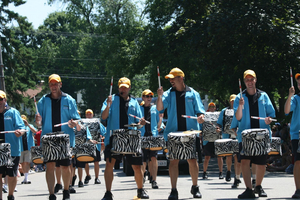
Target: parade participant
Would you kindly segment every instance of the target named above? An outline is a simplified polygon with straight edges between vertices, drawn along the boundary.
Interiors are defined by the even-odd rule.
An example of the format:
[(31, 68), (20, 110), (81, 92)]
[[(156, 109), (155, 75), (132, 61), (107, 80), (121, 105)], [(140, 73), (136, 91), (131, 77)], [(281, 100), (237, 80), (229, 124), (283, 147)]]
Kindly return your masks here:
[[(260, 90), (256, 88), (256, 84), (257, 80), (255, 72), (252, 70), (246, 70), (243, 75), (244, 81), (246, 88), (242, 93), (242, 98), (240, 93), (238, 94), (234, 101), (234, 105), (235, 117), (238, 121), (238, 129), (237, 136), (239, 143), (241, 152), (242, 146), (242, 131), (246, 129), (254, 129), (261, 128), (268, 129), (271, 137), (271, 131), (269, 125), (272, 121), (271, 117), (275, 117), (275, 111), (273, 106), (268, 96), (265, 92)], [(240, 155), (242, 172), (244, 181), (246, 186), (246, 190), (237, 197), (241, 199), (250, 198), (256, 198), (254, 193), (258, 193), (259, 197), (267, 197), (267, 195), (261, 186), (266, 168), (267, 153), (266, 155), (256, 156), (252, 156)], [(251, 177), (250, 163), (256, 164), (256, 185), (253, 192), (252, 190)], [(265, 118), (265, 120), (259, 120), (251, 118), (251, 116), (257, 116)]]
[[(129, 113), (142, 119), (142, 114), (138, 103), (136, 99), (129, 94), (131, 87), (131, 83), (129, 79), (125, 77), (119, 79), (118, 83), (118, 87), (119, 93), (108, 97), (103, 103), (101, 111), (101, 116), (102, 120), (107, 120), (107, 130), (105, 140), (105, 148), (104, 152), (106, 164), (105, 169), (104, 175), (106, 187), (106, 192), (102, 200), (113, 200), (111, 190), (113, 178), (113, 168), (117, 159), (120, 160), (122, 159), (122, 155), (111, 155), (111, 148), (112, 146), (110, 138), (110, 132), (117, 129), (126, 129), (125, 125), (134, 123), (145, 124), (145, 120), (143, 119), (140, 121), (136, 118), (129, 116)], [(138, 188), (137, 193), (137, 197), (143, 199), (148, 199), (149, 197), (143, 187), (143, 177), (141, 168), (142, 164), (142, 156), (134, 156), (134, 158), (132, 154), (127, 154), (126, 159), (131, 165), (134, 171), (135, 180)]]
[[(208, 177), (207, 170), (210, 158), (215, 156), (215, 147), (214, 142), (204, 141), (203, 142), (203, 150), (205, 157), (204, 156), (203, 169), (203, 179), (208, 179)], [(217, 159), (219, 170), (219, 179), (223, 179), (224, 177), (222, 172), (223, 170), (223, 158), (219, 156), (218, 155)], [(214, 112), (216, 111), (216, 107), (215, 103), (211, 102), (210, 102), (208, 106), (208, 108), (207, 112)], [(221, 129), (217, 125), (216, 129), (216, 133), (221, 134)]]
[[(229, 100), (230, 106), (227, 107), (223, 109), (222, 110), (219, 117), (218, 122), (217, 122), (219, 127), (222, 129), (222, 137), (223, 139), (232, 138), (236, 138), (236, 131), (231, 130), (230, 127), (233, 115), (232, 115), (234, 111), (233, 110), (233, 104), (236, 97), (236, 95), (235, 94), (231, 94)], [(235, 178), (232, 188), (237, 188), (239, 184), (240, 183), (241, 183), (240, 179), (241, 169), (240, 163), (238, 163), (237, 155), (235, 154), (233, 155), (234, 159)], [(232, 160), (232, 156), (226, 156), (226, 159), (227, 171), (225, 180), (229, 182), (231, 179), (231, 170)], [(231, 120), (227, 122), (226, 121), (226, 117)]]
[[(75, 143), (75, 137), (73, 129), (75, 126), (77, 130), (81, 129), (76, 120), (80, 119), (77, 109), (76, 101), (69, 95), (61, 91), (62, 84), (60, 76), (56, 74), (51, 74), (48, 79), (48, 82), (50, 90), (50, 94), (44, 95), (39, 101), (37, 106), (39, 112), (36, 116), (36, 121), (37, 125), (42, 124), (42, 136), (48, 133), (56, 132), (60, 131), (64, 131), (64, 133), (69, 135), (70, 141), (70, 147), (74, 147)], [(65, 160), (53, 161), (49, 160), (46, 164), (46, 179), (50, 196), (49, 195), (49, 200), (54, 200), (57, 198), (54, 194), (55, 177), (54, 173), (56, 164), (60, 166), (62, 173), (62, 177), (64, 185), (63, 196), (63, 200), (70, 200), (70, 195), (69, 186), (71, 178), (71, 170), (70, 172), (71, 159), (63, 159)], [(68, 126), (62, 126), (54, 127), (54, 125), (58, 124), (68, 122)]]
[[(169, 132), (192, 130), (199, 130), (199, 123), (204, 123), (204, 114), (205, 112), (199, 93), (184, 83), (184, 78), (185, 76), (182, 70), (178, 68), (173, 68), (168, 75), (164, 77), (169, 80), (172, 87), (168, 91), (164, 92), (162, 87), (158, 88), (157, 92), (158, 96), (157, 101), (157, 110), (161, 111), (167, 109), (168, 121), (164, 133), (164, 137), (167, 142), (168, 136)], [(192, 194), (194, 198), (201, 198), (202, 196), (199, 190), (198, 181), (198, 176), (199, 168), (196, 157), (195, 159), (188, 159), (189, 170), (192, 180), (191, 194)], [(169, 172), (171, 183), (172, 190), (168, 198), (170, 200), (177, 200), (178, 198), (177, 184), (178, 174), (178, 169), (179, 159), (171, 159), (169, 166)], [(181, 115), (197, 116), (197, 121), (193, 119), (188, 120)]]
[[(94, 184), (101, 184), (101, 182), (98, 177), (99, 176), (99, 172), (100, 168), (99, 163), (101, 160), (101, 154), (100, 156), (101, 148), (101, 143), (97, 144), (96, 154), (96, 158), (94, 162), (94, 166), (95, 178)], [(104, 136), (106, 132), (106, 129), (102, 123), (99, 123), (99, 126), (95, 127), (97, 129), (97, 133), (99, 133), (101, 138), (102, 138), (103, 134)], [(86, 175), (84, 183), (87, 184), (91, 178), (91, 176), (89, 172), (89, 165), (90, 164), (86, 163), (85, 168)], [(85, 112), (86, 118), (90, 119), (94, 117), (94, 115), (93, 110), (89, 109), (88, 108)], [(88, 127), (89, 129), (89, 126)], [(78, 170), (79, 172), (79, 169)]]
[[(294, 179), (296, 190), (292, 197), (293, 198), (300, 198), (300, 153), (296, 150), (298, 150), (299, 142), (299, 135), (300, 125), (299, 121), (300, 117), (300, 93), (299, 93), (295, 95), (295, 90), (294, 86), (293, 86), (289, 88), (289, 94), (285, 104), (284, 111), (287, 116), (290, 112), (294, 113), (292, 115), (290, 126), (290, 131), (292, 146), (292, 151), (294, 159), (294, 167), (293, 169)], [(297, 82), (297, 86), (300, 91), (300, 75), (298, 72), (295, 76), (295, 78)]]
[(27, 132), (22, 137), (21, 148), (22, 152), (21, 153), (20, 162), (22, 166), (24, 173), (24, 180), (20, 183), (25, 184), (31, 184), (31, 182), (32, 181), (28, 180), (28, 173), (30, 169), (31, 157), (31, 147), (34, 146), (35, 146), (34, 141), (34, 136), (37, 131), (33, 125), (28, 123), (27, 118), (25, 115), (21, 115), (21, 117), (26, 127)]
[[(19, 162), (21, 154), (21, 147), (20, 145), (22, 140), (21, 136), (26, 133), (19, 130), (25, 129), (25, 126), (19, 112), (15, 109), (8, 106), (6, 106), (7, 102), (7, 97), (4, 91), (0, 90), (0, 131), (14, 131), (14, 133), (10, 133), (0, 134), (0, 143), (10, 143), (12, 162), (7, 164), (13, 164), (13, 166), (0, 166), (0, 189), (2, 186), (2, 177), (8, 176), (8, 193), (7, 200), (14, 200), (14, 196), (13, 196), (15, 188), (17, 184), (17, 179)], [(2, 199), (2, 189), (1, 188), (0, 194), (0, 199)]]
[[(147, 89), (142, 92), (142, 99), (144, 103), (141, 107), (142, 115), (144, 119), (150, 122), (150, 124), (146, 124), (145, 126), (141, 128), (141, 135), (146, 137), (151, 136), (157, 137), (158, 133), (158, 124), (160, 120), (158, 110), (157, 110), (155, 105), (151, 106), (151, 102), (154, 95), (154, 94), (151, 90)], [(148, 162), (148, 170), (150, 174), (150, 176), (149, 180), (152, 185), (153, 190), (154, 189), (158, 189), (158, 188), (156, 180), (158, 167), (157, 158), (157, 151), (152, 151), (148, 149), (143, 149), (143, 170), (142, 168), (143, 174), (144, 174), (146, 170), (147, 160)]]

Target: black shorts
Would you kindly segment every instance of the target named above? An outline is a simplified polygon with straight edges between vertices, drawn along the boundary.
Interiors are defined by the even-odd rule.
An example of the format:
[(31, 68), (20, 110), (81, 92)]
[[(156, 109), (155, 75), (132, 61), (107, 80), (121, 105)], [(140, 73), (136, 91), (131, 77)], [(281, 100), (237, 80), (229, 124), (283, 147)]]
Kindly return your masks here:
[(55, 161), (50, 160), (47, 162), (45, 163), (55, 162), (56, 163), (56, 167), (65, 166), (70, 166), (72, 163), (72, 159), (65, 159), (61, 160)]
[(294, 162), (298, 161), (299, 159), (300, 161), (300, 153), (297, 152), (297, 151), (299, 144), (298, 145), (299, 141), (300, 140), (294, 139), (292, 141), (291, 139), (292, 145), (292, 151), (294, 158)]
[[(125, 154), (126, 158), (126, 159), (130, 165), (143, 165), (142, 154), (138, 155), (130, 154)], [(111, 149), (111, 145), (106, 145), (104, 152), (104, 156), (105, 162), (108, 158), (110, 163), (111, 159), (112, 158), (113, 158), (117, 160), (121, 161), (123, 156), (122, 154), (115, 154), (113, 153), (112, 155)]]
[(205, 145), (203, 145), (203, 152), (205, 156), (209, 156), (214, 157), (215, 155), (215, 147), (214, 142), (209, 142)]
[(76, 160), (76, 165), (74, 165), (78, 168), (85, 168), (85, 167), (87, 163), (88, 162), (81, 162)]
[(99, 152), (96, 148), (96, 157), (94, 161), (95, 162), (97, 162), (101, 161), (101, 157), (100, 150)]
[(12, 155), (12, 162), (15, 164), (11, 167), (3, 166), (0, 167), (0, 174), (2, 174), (3, 179), (7, 174), (10, 177), (16, 177), (18, 175), (18, 171), (20, 156), (13, 157)]
[[(266, 165), (267, 161), (267, 156), (269, 155), (265, 154), (267, 155), (255, 156), (250, 156), (242, 155), (240, 154), (239, 158), (238, 156), (239, 162), (241, 162), (241, 160), (245, 159), (250, 160), (251, 163), (259, 165)], [(241, 153), (242, 147), (242, 143), (243, 142), (239, 143), (239, 150)]]
[(142, 149), (143, 155), (143, 162), (147, 162), (149, 160), (150, 162), (152, 157), (158, 158), (157, 157), (157, 151), (153, 151), (146, 149)]

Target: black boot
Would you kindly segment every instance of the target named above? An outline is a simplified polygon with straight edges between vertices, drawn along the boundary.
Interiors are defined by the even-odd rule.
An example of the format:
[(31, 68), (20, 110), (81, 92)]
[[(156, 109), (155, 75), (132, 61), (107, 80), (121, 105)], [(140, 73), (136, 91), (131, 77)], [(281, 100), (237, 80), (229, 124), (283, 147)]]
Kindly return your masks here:
[(193, 194), (193, 198), (202, 198), (202, 196), (199, 190), (199, 186), (192, 186), (191, 189), (191, 194)]
[(172, 189), (170, 194), (168, 198), (168, 200), (178, 200), (178, 192), (176, 188), (174, 189)]
[(142, 188), (140, 189), (138, 189), (137, 192), (137, 197), (143, 199), (149, 199), (149, 197), (145, 190)]

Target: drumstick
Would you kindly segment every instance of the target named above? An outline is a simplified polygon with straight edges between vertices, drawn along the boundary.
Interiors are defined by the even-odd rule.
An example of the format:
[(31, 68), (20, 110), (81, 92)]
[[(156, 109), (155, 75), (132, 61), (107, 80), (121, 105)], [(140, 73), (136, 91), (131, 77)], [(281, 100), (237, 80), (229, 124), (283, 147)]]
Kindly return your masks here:
[[(110, 88), (110, 92), (109, 96), (113, 95), (112, 94), (112, 90), (113, 82), (113, 77), (112, 75)], [(108, 107), (110, 107), (110, 103), (109, 102)]]
[(197, 119), (197, 117), (193, 116), (182, 115), (180, 115), (184, 118)]
[[(54, 127), (59, 127), (60, 126), (67, 125), (69, 123), (67, 122), (63, 123), (54, 125)], [(74, 120), (74, 122), (77, 122), (81, 120), (79, 120)]]
[(292, 68), (290, 66), (290, 73), (291, 83), (291, 87), (293, 87), (293, 81)]
[[(134, 115), (130, 114), (128, 115), (137, 119), (141, 120), (142, 119)], [(150, 124), (150, 122), (146, 120), (144, 121), (149, 124)]]
[(160, 74), (159, 70), (159, 66), (157, 66), (158, 79), (159, 89), (161, 87)]
[[(39, 114), (37, 105), (35, 96), (34, 95), (34, 100), (36, 111), (37, 114)], [(41, 121), (38, 121), (39, 126), (41, 123)]]
[[(251, 118), (261, 120), (265, 120), (265, 118), (259, 117), (251, 116)], [(271, 119), (271, 121), (278, 121), (275, 119)]]
[[(239, 78), (239, 83), (240, 95), (241, 97), (239, 98), (242, 98), (242, 91), (241, 82)], [(244, 105), (242, 107), (244, 110)]]
[[(12, 130), (14, 131), (1, 131), (0, 134), (9, 133), (14, 133), (16, 131)], [(20, 132), (27, 132), (27, 130), (23, 129), (21, 129)]]

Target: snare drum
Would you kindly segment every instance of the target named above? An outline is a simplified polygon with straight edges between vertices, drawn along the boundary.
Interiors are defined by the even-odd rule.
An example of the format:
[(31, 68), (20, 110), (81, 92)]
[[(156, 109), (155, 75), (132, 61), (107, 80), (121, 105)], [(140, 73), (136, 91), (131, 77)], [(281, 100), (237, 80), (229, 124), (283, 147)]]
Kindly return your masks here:
[(112, 145), (111, 152), (119, 154), (140, 154), (141, 152), (141, 133), (139, 130), (125, 129), (116, 129), (118, 130), (114, 130), (112, 136)]
[(13, 164), (11, 154), (11, 147), (10, 143), (1, 143), (0, 146), (0, 166), (13, 166)]
[(270, 152), (269, 151), (268, 155), (282, 155), (281, 146), (281, 138), (279, 137), (271, 137)]
[(74, 151), (77, 160), (81, 162), (93, 162), (95, 160), (96, 156), (96, 145), (94, 144), (88, 143), (84, 143), (82, 144), (76, 144), (74, 148), (73, 147)]
[(143, 149), (147, 149), (153, 151), (161, 150), (162, 149), (166, 146), (165, 143), (164, 138), (162, 136), (152, 137), (154, 136), (149, 136), (147, 137), (142, 137), (141, 140), (141, 148)]
[(32, 162), (35, 164), (43, 164), (42, 148), (39, 146), (32, 146), (31, 148), (31, 152)]
[(218, 156), (228, 156), (233, 154), (232, 143), (232, 139), (218, 139), (217, 141), (216, 139), (214, 143), (215, 147), (215, 154)]
[(191, 159), (195, 159), (197, 158), (196, 151), (196, 134), (181, 132), (172, 132), (168, 134), (168, 145), (169, 158), (172, 159), (177, 159), (184, 160)]
[(75, 134), (75, 144), (82, 144), (86, 142), (87, 135), (86, 130), (87, 129), (86, 126), (82, 126), (80, 131), (77, 131), (76, 128), (74, 132)]
[(232, 140), (231, 141), (231, 147), (234, 154), (238, 154), (239, 152), (239, 145), (238, 140), (234, 139)]
[(221, 112), (206, 112), (205, 115), (205, 120), (203, 123), (203, 133), (202, 131), (203, 137), (203, 141), (206, 141), (213, 142), (216, 140), (221, 138), (221, 134), (216, 132), (217, 121), (219, 117), (220, 113)]
[(252, 156), (256, 156), (267, 155), (269, 151), (270, 147), (270, 138), (268, 129), (247, 129), (243, 131), (242, 132), (242, 148), (241, 155)]
[(62, 160), (71, 158), (70, 144), (69, 135), (67, 134), (63, 134), (60, 132), (56, 133), (43, 135), (41, 138), (42, 142), (42, 148), (44, 160), (45, 162), (52, 161)]

